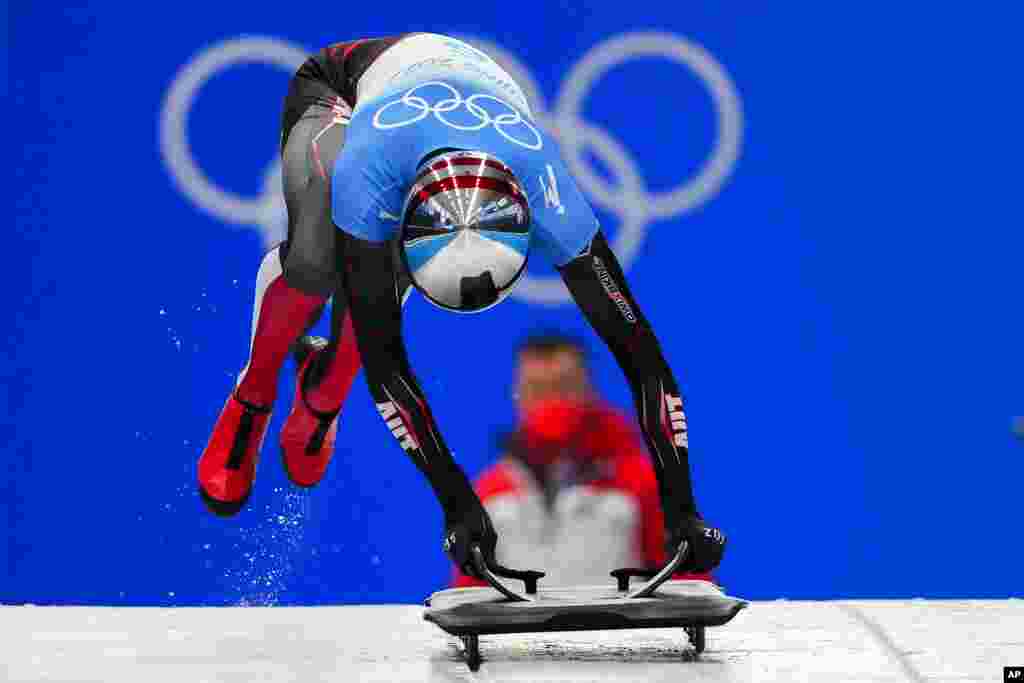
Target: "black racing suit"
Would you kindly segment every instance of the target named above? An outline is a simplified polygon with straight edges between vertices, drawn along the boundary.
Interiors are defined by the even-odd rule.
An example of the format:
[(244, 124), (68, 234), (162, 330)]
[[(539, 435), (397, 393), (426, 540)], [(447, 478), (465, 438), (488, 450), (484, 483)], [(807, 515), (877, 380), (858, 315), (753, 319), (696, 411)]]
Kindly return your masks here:
[(284, 106), (282, 125), (282, 150), (285, 145), (291, 130), (311, 106), (323, 106), (330, 108), (340, 103), (350, 112), (356, 105), (356, 87), (361, 76), (381, 54), (408, 34), (389, 37), (357, 40), (330, 45), (309, 58), (300, 66), (290, 83)]
[[(401, 331), (403, 297), (409, 281), (394, 257), (394, 245), (367, 242), (336, 228), (331, 220), (330, 183), (332, 165), (344, 139), (344, 125), (329, 125), (348, 116), (354, 106), (359, 78), (376, 58), (404, 36), (332, 44), (302, 65), (293, 79), (285, 105), (282, 143), (289, 210), (289, 257), (305, 266), (290, 279), (293, 286), (321, 293), (334, 292), (336, 309), (348, 303), (369, 388), (382, 415), (408, 455), (429, 481), (450, 523), (481, 506), (466, 475), (451, 456), (409, 363)], [(675, 541), (682, 520), (699, 517), (692, 490), (681, 393), (652, 329), (628, 289), (621, 267), (600, 231), (589, 246), (575, 258), (558, 269), (579, 308), (616, 358), (632, 389), (643, 432), (658, 476), (668, 536)], [(285, 272), (288, 277), (290, 260), (285, 259)]]
[[(347, 125), (355, 106), (357, 81), (378, 56), (404, 36), (338, 42), (309, 57), (296, 72), (290, 82), (283, 109), (280, 139), (283, 185), (288, 217), (287, 240), (278, 246), (284, 276), (290, 286), (312, 295), (333, 297), (330, 346), (308, 371), (307, 387), (316, 385), (325, 373), (337, 349), (348, 306), (340, 277), (342, 257), (339, 232), (332, 219), (330, 186), (333, 166), (345, 142)], [(409, 287), (408, 278), (399, 269), (399, 286), (404, 293)], [(311, 327), (319, 317), (318, 313), (310, 323)]]

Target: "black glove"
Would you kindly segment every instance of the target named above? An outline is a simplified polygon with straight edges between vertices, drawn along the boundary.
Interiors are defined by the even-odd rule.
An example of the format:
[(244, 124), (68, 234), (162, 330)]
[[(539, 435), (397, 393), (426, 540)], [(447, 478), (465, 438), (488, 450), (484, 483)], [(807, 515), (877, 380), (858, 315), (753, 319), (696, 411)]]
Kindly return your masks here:
[(684, 518), (667, 534), (666, 551), (671, 558), (678, 550), (679, 545), (684, 539), (689, 543), (689, 549), (680, 570), (686, 572), (706, 573), (718, 566), (723, 556), (727, 538), (718, 528), (707, 525), (699, 516), (689, 516)]
[(479, 545), (483, 553), (486, 563), (492, 567), (496, 567), (495, 554), (497, 536), (487, 512), (477, 501), (463, 510), (450, 515), (446, 514), (445, 531), (443, 546), (445, 551), (463, 573), (481, 579), (474, 565), (471, 551), (472, 545)]

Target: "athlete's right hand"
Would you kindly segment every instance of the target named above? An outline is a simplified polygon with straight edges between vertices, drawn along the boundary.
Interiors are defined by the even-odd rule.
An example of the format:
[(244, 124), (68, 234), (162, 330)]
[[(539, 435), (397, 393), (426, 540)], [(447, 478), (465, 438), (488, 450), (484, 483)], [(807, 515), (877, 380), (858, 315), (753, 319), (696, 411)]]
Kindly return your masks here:
[(682, 571), (702, 573), (709, 572), (718, 566), (722, 559), (726, 544), (726, 536), (721, 530), (708, 524), (699, 515), (691, 515), (683, 518), (675, 528), (669, 530), (666, 541), (666, 551), (670, 558), (676, 552), (683, 539), (689, 543), (689, 551), (680, 569)]
[(443, 548), (463, 574), (482, 579), (474, 566), (471, 550), (474, 545), (479, 545), (488, 566), (496, 567), (495, 554), (497, 536), (488, 514), (478, 500), (461, 511), (447, 516)]

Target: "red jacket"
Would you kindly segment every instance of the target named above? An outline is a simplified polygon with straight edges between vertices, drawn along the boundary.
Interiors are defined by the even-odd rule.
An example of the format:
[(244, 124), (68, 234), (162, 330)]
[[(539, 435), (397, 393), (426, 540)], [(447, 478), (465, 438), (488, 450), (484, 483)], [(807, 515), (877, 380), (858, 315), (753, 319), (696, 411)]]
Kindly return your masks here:
[[(648, 455), (632, 420), (606, 405), (594, 402), (585, 404), (552, 399), (530, 412), (511, 439), (507, 454), (477, 479), (475, 487), (498, 532), (497, 561), (516, 569), (538, 569), (548, 572), (541, 585), (611, 583), (608, 572), (619, 567), (659, 566), (665, 562), (663, 520), (656, 477)], [(457, 586), (482, 585), (480, 581), (456, 571), (453, 583)], [(686, 577), (711, 579), (707, 575)]]

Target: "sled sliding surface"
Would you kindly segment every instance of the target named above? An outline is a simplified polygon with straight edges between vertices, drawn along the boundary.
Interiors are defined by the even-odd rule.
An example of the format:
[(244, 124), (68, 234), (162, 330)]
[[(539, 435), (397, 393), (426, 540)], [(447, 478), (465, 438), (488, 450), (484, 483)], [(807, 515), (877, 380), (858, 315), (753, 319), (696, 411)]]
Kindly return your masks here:
[(516, 594), (509, 587), (457, 588), (434, 593), (426, 602), (424, 618), (463, 641), (466, 663), (475, 671), (480, 666), (479, 635), (640, 628), (683, 628), (687, 634), (691, 648), (685, 652), (688, 659), (704, 650), (705, 642), (704, 628), (724, 625), (747, 605), (745, 601), (725, 595), (717, 586), (704, 581), (668, 580), (686, 548), (681, 548), (681, 552), (650, 580), (633, 593), (628, 590), (629, 576), (651, 575), (637, 570), (619, 570), (616, 574), (617, 586), (578, 586), (543, 588), (528, 585), (527, 597)]
[(459, 637), (465, 646), (465, 658), (471, 669), (476, 670), (480, 663), (479, 636), (520, 633), (641, 628), (683, 628), (687, 633), (693, 653), (702, 652), (705, 642), (704, 628), (724, 625), (746, 606), (746, 602), (723, 594), (716, 586), (704, 581), (668, 580), (650, 597), (628, 599), (613, 586), (588, 586), (539, 589), (533, 600), (512, 602), (492, 588), (461, 588), (442, 591), (431, 595), (424, 617), (452, 635)]

